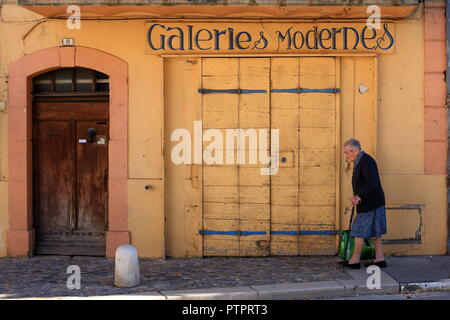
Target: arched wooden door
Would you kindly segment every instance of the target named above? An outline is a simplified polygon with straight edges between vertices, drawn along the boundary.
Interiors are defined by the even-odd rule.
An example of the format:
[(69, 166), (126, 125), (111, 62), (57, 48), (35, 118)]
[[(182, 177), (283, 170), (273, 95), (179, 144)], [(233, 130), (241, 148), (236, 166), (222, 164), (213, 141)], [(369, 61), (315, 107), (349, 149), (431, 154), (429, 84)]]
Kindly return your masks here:
[(48, 72), (33, 79), (33, 201), (34, 223), (36, 231), (35, 254), (87, 255), (105, 256), (105, 236), (107, 228), (108, 177), (109, 93), (108, 75), (85, 68), (64, 68)]

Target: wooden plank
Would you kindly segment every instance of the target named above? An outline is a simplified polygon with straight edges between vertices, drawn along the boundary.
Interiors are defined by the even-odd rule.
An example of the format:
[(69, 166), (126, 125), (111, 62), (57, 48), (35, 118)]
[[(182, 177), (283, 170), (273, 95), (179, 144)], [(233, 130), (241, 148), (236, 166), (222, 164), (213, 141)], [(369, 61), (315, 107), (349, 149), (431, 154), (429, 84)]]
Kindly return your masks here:
[(213, 94), (202, 94), (202, 112), (231, 112), (237, 116), (238, 100), (238, 94), (232, 94), (217, 93)]
[(316, 185), (321, 186), (329, 185), (335, 187), (335, 166), (325, 166), (319, 165), (316, 166), (301, 167), (300, 171), (300, 175), (299, 182), (300, 186), (312, 186)]
[(238, 203), (238, 186), (203, 186), (204, 198), (204, 202), (215, 202)]
[(242, 186), (264, 186), (269, 187), (270, 185), (270, 176), (266, 175), (261, 175), (260, 172), (260, 168), (240, 167), (239, 168), (239, 185)]
[[(204, 127), (203, 132), (202, 143), (203, 153), (207, 147), (212, 148), (219, 150), (230, 150), (236, 151), (238, 147), (237, 144), (237, 138), (233, 138), (234, 129), (220, 128), (213, 128), (210, 130)], [(231, 137), (227, 138), (227, 133), (228, 131)], [(225, 161), (225, 157), (223, 160)], [(222, 124), (219, 125), (222, 126)]]
[(304, 149), (300, 151), (300, 167), (313, 166), (317, 166), (321, 165), (326, 166), (333, 166), (335, 163), (335, 153), (333, 149)]
[[(336, 83), (335, 78), (335, 59), (330, 57), (331, 58), (315, 57), (300, 57), (300, 78), (299, 82), (301, 88), (316, 89), (326, 89), (335, 88)], [(303, 105), (302, 101), (303, 95), (308, 95), (311, 93), (301, 94), (301, 105)]]
[[(249, 153), (253, 150), (247, 150), (249, 149), (245, 150), (241, 150), (240, 152), (243, 152), (244, 156), (244, 162), (243, 164), (239, 164), (239, 168), (261, 168), (270, 167), (270, 164), (265, 164), (258, 160), (255, 164), (249, 163)], [(254, 157), (252, 158), (256, 158), (258, 156), (258, 151), (255, 152), (257, 153), (253, 153)], [(239, 152), (239, 151), (240, 150), (236, 151)], [(259, 157), (257, 158), (258, 159), (259, 159)]]
[(210, 128), (238, 128), (237, 105), (235, 108), (231, 103), (229, 110), (215, 111), (203, 111), (203, 125), (205, 129)]
[(300, 108), (310, 108), (325, 109), (330, 110), (328, 109), (334, 110), (335, 108), (335, 98), (336, 94), (330, 93), (316, 93), (312, 92), (314, 93), (304, 93), (300, 94)]
[(270, 255), (277, 256), (297, 256), (299, 253), (299, 246), (297, 241), (295, 242), (285, 242), (271, 241), (270, 246)]
[(271, 88), (275, 89), (298, 88), (299, 62), (299, 58), (271, 58)]
[(252, 219), (257, 220), (263, 220), (270, 221), (271, 213), (270, 208), (270, 204), (252, 204), (240, 203), (239, 206), (239, 218), (241, 219), (252, 220)]
[(302, 186), (299, 190), (299, 205), (314, 205), (335, 206), (335, 186)]
[[(338, 174), (336, 160), (338, 137), (339, 133), (336, 129), (340, 122), (337, 118), (336, 104), (339, 100), (339, 93), (305, 93), (300, 96), (300, 148), (300, 174), (299, 183), (300, 187), (299, 198), (299, 221), (301, 230), (305, 230), (304, 224), (322, 224), (329, 225), (329, 229), (333, 230), (336, 219), (336, 190)], [(300, 84), (301, 88), (318, 89), (327, 89), (338, 88), (339, 80), (335, 78), (338, 73), (335, 57), (328, 58), (300, 58)], [(299, 236), (299, 250), (301, 255), (306, 254), (310, 255), (331, 253), (329, 249), (335, 247), (334, 236), (327, 246), (307, 242), (309, 238)], [(316, 230), (314, 225), (312, 230)], [(304, 245), (305, 240), (308, 244)], [(312, 188), (308, 186), (317, 186)]]
[[(76, 124), (76, 143), (82, 139), (86, 139), (88, 130), (93, 128), (97, 132), (92, 142), (76, 144), (77, 164), (76, 162), (77, 178), (77, 217), (76, 230), (89, 230), (106, 231), (107, 227), (107, 205), (108, 183), (108, 124), (99, 124), (95, 122), (78, 121)], [(103, 139), (103, 144), (98, 144), (99, 138)]]
[[(239, 219), (203, 219), (203, 230), (206, 230), (222, 232), (233, 232), (239, 230)], [(233, 240), (238, 241), (238, 235), (220, 234), (215, 234), (211, 235), (204, 235), (204, 239), (220, 239)]]
[(230, 239), (214, 239), (204, 238), (204, 256), (239, 256), (239, 241)]
[(336, 241), (335, 240), (335, 236), (299, 236), (299, 255), (327, 256), (336, 255), (337, 253), (337, 246), (335, 245)]
[(335, 128), (310, 128), (300, 127), (300, 149), (335, 149)]
[[(337, 243), (336, 241), (339, 236), (337, 235), (300, 235), (299, 238), (299, 247), (300, 255), (335, 255), (337, 252)], [(319, 224), (316, 225), (312, 224), (300, 224), (299, 229), (303, 231), (325, 231), (333, 230), (334, 223), (333, 221), (333, 225)]]
[(335, 128), (336, 126), (335, 110), (331, 110), (314, 108), (300, 108), (299, 112), (300, 122), (300, 127), (324, 127)]
[(239, 61), (239, 87), (242, 89), (260, 89), (269, 90), (269, 82), (270, 60), (269, 58), (240, 58)]
[(283, 149), (298, 149), (299, 143), (299, 129), (296, 127), (273, 126), (272, 126), (272, 129), (278, 129), (279, 135), (279, 146), (280, 150)]
[(270, 203), (270, 187), (268, 186), (244, 186), (240, 185), (239, 188), (239, 202), (242, 203), (262, 204), (266, 204)]
[(209, 89), (236, 89), (238, 85), (238, 58), (203, 58), (202, 61), (202, 87)]
[[(270, 198), (270, 178), (267, 176), (261, 176), (258, 168), (251, 168), (251, 166), (261, 167), (267, 165), (261, 165), (260, 161), (255, 165), (250, 164), (250, 150), (255, 150), (247, 140), (245, 146), (240, 146), (240, 150), (244, 150), (246, 154), (244, 165), (239, 165), (239, 191), (240, 213), (240, 230), (251, 232), (267, 232), (263, 235), (241, 235), (239, 238), (240, 256), (265, 256), (269, 254), (270, 227), (270, 208), (269, 204)], [(239, 124), (241, 128), (259, 128), (268, 130), (270, 128), (269, 83), (270, 60), (266, 58), (256, 59), (240, 59), (239, 66), (239, 85), (241, 89), (261, 89), (266, 90), (266, 93), (249, 94), (241, 94), (239, 98)], [(270, 137), (268, 133), (266, 143), (266, 147), (270, 147)], [(256, 153), (255, 161), (259, 159), (259, 155)], [(258, 142), (261, 137), (257, 130)], [(259, 150), (259, 145), (256, 145), (256, 151)]]
[(270, 124), (269, 119), (270, 112), (269, 105), (269, 82), (270, 60), (267, 58), (250, 58), (246, 59), (239, 59), (239, 89), (248, 89), (265, 90), (265, 93), (239, 94), (239, 128), (269, 128)]
[(203, 128), (238, 128), (238, 96), (234, 94), (203, 94), (202, 97), (202, 110)]
[(208, 202), (204, 202), (203, 205), (203, 219), (239, 219), (239, 203), (227, 203), (219, 202), (221, 203)]
[[(271, 127), (279, 130), (279, 143), (280, 151), (279, 164), (280, 168), (277, 175), (271, 176), (271, 194), (272, 224), (280, 220), (279, 214), (281, 206), (277, 205), (289, 205), (298, 203), (298, 170), (294, 164), (296, 161), (296, 151), (298, 147), (298, 131), (299, 119), (298, 115), (299, 97), (298, 93), (279, 93), (273, 92), (271, 95)], [(271, 89), (294, 89), (299, 88), (299, 58), (272, 58), (271, 75)], [(278, 236), (271, 235), (271, 255), (284, 254), (296, 254), (297, 248), (283, 249), (279, 246), (275, 244)], [(293, 220), (296, 220), (295, 208), (289, 207), (294, 215)], [(281, 162), (282, 157), (286, 159), (285, 163)], [(280, 187), (283, 185), (290, 185), (287, 187)], [(273, 231), (273, 224), (271, 227)]]
[[(272, 92), (270, 96), (272, 98), (270, 99), (271, 105), (271, 109), (289, 110), (293, 111), (298, 109), (299, 105), (299, 94), (297, 93), (275, 92)], [(281, 89), (295, 89), (296, 87), (292, 88), (288, 87), (284, 88)]]
[(272, 199), (271, 203), (274, 205), (297, 205), (298, 203), (298, 186), (278, 186), (274, 185), (276, 186), (272, 186), (271, 199)]
[[(299, 228), (302, 231), (333, 231), (333, 224), (326, 224), (322, 223), (316, 224), (304, 224), (300, 223)], [(320, 237), (328, 236), (330, 235), (322, 235), (318, 234), (320, 235), (300, 235), (303, 237), (318, 237), (319, 240), (323, 238)]]
[(271, 228), (272, 234), (271, 232), (271, 237), (272, 241), (277, 242), (299, 243), (298, 242), (299, 235), (283, 234), (277, 234), (277, 232), (297, 232), (298, 230), (298, 224), (289, 224), (283, 223), (285, 224), (272, 223)]
[[(202, 94), (202, 118), (204, 128), (238, 128), (238, 95), (234, 94), (227, 94), (216, 93), (212, 94)], [(202, 60), (202, 88), (211, 89), (237, 89), (238, 85), (238, 59), (234, 58), (207, 58)]]
[(270, 241), (266, 240), (241, 240), (239, 244), (240, 256), (253, 256), (257, 257), (268, 256), (270, 253)]
[(298, 176), (299, 168), (297, 167), (281, 167), (281, 164), (277, 174), (271, 176), (271, 185), (274, 186), (297, 186), (299, 183), (299, 174)]
[(221, 58), (203, 58), (202, 64), (202, 76), (228, 75), (236, 75), (238, 68), (238, 58), (229, 57)]
[(283, 224), (294, 225), (296, 229), (299, 222), (299, 208), (298, 206), (276, 205), (272, 205), (271, 208), (271, 222), (274, 224)]
[(257, 93), (255, 94), (241, 94), (239, 97), (239, 128), (269, 128), (270, 126), (269, 94), (263, 94)]
[[(266, 93), (261, 93), (239, 94), (239, 106), (240, 112), (246, 111), (251, 112), (257, 112), (265, 114), (270, 112), (269, 100), (269, 96), (268, 92)], [(244, 120), (240, 113), (241, 119), (239, 120)]]
[(239, 241), (245, 241), (270, 240), (271, 235), (270, 234), (270, 220), (243, 219), (241, 218), (239, 222), (240, 225), (239, 228), (241, 232), (265, 232), (265, 234), (261, 234), (241, 235), (239, 237)]
[(109, 102), (81, 102), (73, 101), (71, 102), (37, 102), (33, 103), (33, 117), (38, 120), (105, 120), (109, 118)]
[(304, 225), (315, 224), (323, 224), (330, 225), (334, 226), (335, 223), (336, 209), (334, 206), (312, 206), (300, 205), (299, 208), (299, 223)]
[[(306, 89), (334, 89), (336, 85), (335, 76), (333, 75), (327, 76), (329, 75), (300, 75), (300, 87)], [(301, 93), (301, 95), (308, 95), (312, 93), (310, 93)]]
[(335, 57), (300, 57), (300, 75), (330, 75), (335, 76)]
[[(250, 128), (246, 129), (242, 128), (241, 130), (229, 128), (230, 129), (217, 129), (217, 132), (213, 131), (209, 131), (211, 138), (202, 142), (203, 148), (204, 148), (213, 143), (217, 145), (215, 146), (216, 150), (222, 144), (224, 151), (225, 149), (232, 150), (243, 150), (244, 154), (248, 154), (249, 150), (257, 151), (263, 147), (267, 149), (270, 147), (270, 133), (268, 128)], [(218, 143), (216, 143), (216, 137), (220, 138), (219, 139)], [(208, 134), (204, 131), (204, 135)], [(264, 137), (263, 133), (265, 133), (265, 137)], [(261, 140), (264, 138), (266, 140)], [(262, 132), (259, 130), (263, 130)]]
[(205, 166), (203, 169), (203, 180), (204, 186), (236, 186), (238, 183), (238, 167), (231, 167), (209, 166)]
[(225, 74), (207, 75), (203, 75), (202, 80), (203, 85), (202, 86), (203, 89), (215, 89), (219, 90), (232, 89), (237, 89), (237, 73), (235, 74)]
[(286, 127), (297, 128), (298, 126), (298, 109), (276, 109), (272, 108), (271, 113), (271, 123), (273, 127)]
[(37, 215), (38, 230), (68, 230), (71, 226), (70, 220), (71, 220), (70, 214), (74, 212), (75, 208), (75, 203), (73, 202), (75, 171), (74, 170), (74, 158), (73, 139), (71, 127), (69, 121), (39, 121), (37, 131), (38, 154), (33, 155), (37, 158), (35, 162), (38, 166), (35, 171), (36, 192), (37, 200), (35, 211)]

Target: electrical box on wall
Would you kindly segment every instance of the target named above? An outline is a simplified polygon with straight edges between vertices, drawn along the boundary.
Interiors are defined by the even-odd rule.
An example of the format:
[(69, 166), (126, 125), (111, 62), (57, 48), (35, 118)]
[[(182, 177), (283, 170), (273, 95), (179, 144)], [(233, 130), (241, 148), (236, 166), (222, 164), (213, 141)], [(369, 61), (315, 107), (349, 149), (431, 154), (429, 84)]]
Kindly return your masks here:
[(5, 111), (6, 109), (6, 105), (5, 101), (0, 101), (0, 111)]

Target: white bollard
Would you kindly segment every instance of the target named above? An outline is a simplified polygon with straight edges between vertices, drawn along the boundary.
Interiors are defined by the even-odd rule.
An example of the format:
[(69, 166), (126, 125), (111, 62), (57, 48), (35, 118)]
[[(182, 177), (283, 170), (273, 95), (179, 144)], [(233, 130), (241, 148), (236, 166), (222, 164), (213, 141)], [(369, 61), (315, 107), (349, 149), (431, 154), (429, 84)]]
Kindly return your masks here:
[(139, 260), (136, 248), (130, 245), (123, 245), (117, 248), (115, 256), (115, 280), (114, 285), (118, 287), (133, 287), (139, 285), (140, 281)]

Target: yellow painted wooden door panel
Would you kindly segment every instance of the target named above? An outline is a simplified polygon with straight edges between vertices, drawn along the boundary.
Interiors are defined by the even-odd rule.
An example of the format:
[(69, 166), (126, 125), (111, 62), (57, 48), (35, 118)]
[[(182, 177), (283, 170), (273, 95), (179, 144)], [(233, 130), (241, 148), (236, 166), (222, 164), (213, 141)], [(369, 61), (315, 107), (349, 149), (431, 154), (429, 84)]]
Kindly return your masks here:
[[(337, 79), (338, 60), (332, 57), (290, 58), (202, 58), (202, 91), (201, 108), (203, 131), (216, 128), (223, 138), (221, 154), (223, 161), (235, 159), (222, 164), (202, 162), (203, 221), (203, 247), (205, 256), (317, 255), (335, 254), (336, 236), (327, 234), (335, 229), (336, 213), (336, 183), (337, 179), (336, 150), (337, 140)], [(275, 136), (270, 134), (271, 129), (279, 130), (279, 168), (277, 173), (272, 175), (262, 175), (260, 169), (271, 165), (259, 162), (249, 163), (251, 151), (259, 145), (252, 145), (250, 136), (243, 145), (226, 145), (226, 129), (241, 129), (238, 138), (253, 129), (258, 133), (265, 129), (268, 134), (266, 143), (270, 146)], [(237, 163), (238, 150), (246, 154), (244, 163)], [(203, 142), (203, 151), (208, 153), (212, 140)], [(258, 139), (265, 138), (259, 134)]]

